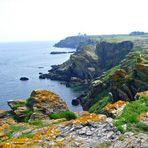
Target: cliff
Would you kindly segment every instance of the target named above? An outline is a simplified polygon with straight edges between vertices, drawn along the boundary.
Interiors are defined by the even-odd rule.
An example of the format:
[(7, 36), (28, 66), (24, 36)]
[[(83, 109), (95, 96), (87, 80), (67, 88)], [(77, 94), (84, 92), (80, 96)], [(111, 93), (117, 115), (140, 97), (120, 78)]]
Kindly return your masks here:
[(124, 59), (127, 54), (131, 51), (133, 47), (133, 43), (129, 41), (124, 41), (120, 43), (113, 43), (101, 42), (97, 44), (91, 44), (87, 42), (87, 45), (81, 45), (77, 48), (77, 52), (72, 55), (71, 56), (69, 60), (62, 64), (61, 65), (53, 66), (51, 70), (49, 70), (49, 73), (45, 75), (44, 74), (39, 77), (45, 76), (53, 80), (57, 80), (69, 82), (73, 83), (74, 82), (78, 84), (89, 82), (91, 80), (99, 76), (105, 71), (109, 69), (114, 66), (118, 65), (120, 61)]
[[(88, 110), (92, 112), (96, 112), (98, 113), (103, 112), (103, 109), (105, 105), (109, 102), (115, 102), (119, 100), (130, 101), (132, 101), (136, 99), (136, 93), (140, 91), (143, 91), (148, 89), (148, 66), (147, 62), (148, 58), (147, 51), (148, 44), (147, 40), (145, 40), (138, 43), (134, 41), (134, 48), (127, 55), (125, 59), (120, 62), (114, 67), (109, 70), (104, 72), (101, 76), (92, 81), (90, 86), (89, 93), (86, 94), (85, 99), (82, 99), (82, 105), (85, 110)], [(110, 61), (109, 64), (111, 63)]]

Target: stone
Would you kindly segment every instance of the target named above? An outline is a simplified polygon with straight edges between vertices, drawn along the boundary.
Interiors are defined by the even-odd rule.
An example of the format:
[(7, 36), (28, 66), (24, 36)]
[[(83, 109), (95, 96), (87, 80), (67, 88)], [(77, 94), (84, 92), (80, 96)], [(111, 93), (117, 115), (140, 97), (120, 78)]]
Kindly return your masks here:
[(148, 89), (147, 91), (139, 92), (135, 95), (138, 97), (147, 97), (148, 99)]
[(26, 77), (25, 77), (21, 77), (20, 80), (22, 81), (26, 81), (30, 79)]
[(48, 120), (49, 119), (48, 115), (45, 115), (41, 113), (36, 112), (34, 113), (30, 116), (30, 120)]
[(14, 109), (14, 113), (20, 118), (22, 118), (26, 116), (26, 115), (27, 114), (23, 113), (29, 109), (26, 107), (18, 107), (15, 111)]
[(110, 102), (109, 104), (105, 106), (104, 110), (108, 115), (112, 117), (116, 117), (120, 116), (123, 110), (127, 104), (127, 102), (120, 100), (112, 104)]
[(143, 123), (148, 125), (148, 112), (143, 112), (145, 113), (142, 113), (137, 117), (138, 121), (139, 121)]

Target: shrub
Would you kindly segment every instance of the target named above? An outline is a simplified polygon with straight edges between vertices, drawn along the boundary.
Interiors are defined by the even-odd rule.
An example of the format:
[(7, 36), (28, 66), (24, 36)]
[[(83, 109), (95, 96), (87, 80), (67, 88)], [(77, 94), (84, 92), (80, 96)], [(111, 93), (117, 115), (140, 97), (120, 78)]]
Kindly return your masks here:
[(65, 112), (56, 113), (52, 114), (49, 114), (49, 116), (51, 119), (55, 119), (66, 118), (68, 120), (76, 119), (77, 118), (76, 114), (72, 112), (67, 111)]

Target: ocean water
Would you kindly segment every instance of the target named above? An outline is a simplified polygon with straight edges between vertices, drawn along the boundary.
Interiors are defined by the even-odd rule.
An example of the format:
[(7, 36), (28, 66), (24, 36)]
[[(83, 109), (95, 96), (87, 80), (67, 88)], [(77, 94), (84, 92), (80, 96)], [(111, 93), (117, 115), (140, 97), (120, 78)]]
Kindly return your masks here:
[[(12, 100), (25, 99), (29, 97), (32, 90), (37, 89), (45, 89), (50, 90), (58, 94), (61, 98), (65, 100), (68, 105), (69, 109), (72, 111), (81, 111), (82, 107), (81, 106), (77, 106), (77, 107), (71, 105), (71, 100), (78, 96), (79, 94), (78, 92), (74, 92), (71, 88), (66, 88), (65, 85), (59, 84), (61, 83), (57, 81), (47, 80), (41, 80), (37, 77), (39, 77), (39, 72), (46, 73), (51, 67), (51, 65), (60, 64), (67, 60), (70, 56), (72, 54), (61, 54), (51, 55), (50, 52), (53, 51), (72, 51), (72, 49), (62, 48), (57, 48), (53, 47), (53, 46), (55, 42), (47, 41), (43, 42), (26, 42), (4, 43), (0, 43), (0, 109), (10, 109), (8, 105), (7, 104), (7, 100)], [(18, 80), (23, 76), (28, 77), (30, 81), (22, 81)]]

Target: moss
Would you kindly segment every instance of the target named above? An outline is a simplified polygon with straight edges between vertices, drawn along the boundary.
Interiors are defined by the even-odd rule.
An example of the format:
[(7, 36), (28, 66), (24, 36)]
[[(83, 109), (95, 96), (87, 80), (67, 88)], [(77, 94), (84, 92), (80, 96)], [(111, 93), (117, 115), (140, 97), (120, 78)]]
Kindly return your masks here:
[(63, 112), (51, 114), (49, 114), (49, 116), (51, 119), (55, 119), (66, 118), (68, 120), (76, 119), (77, 117), (75, 113), (73, 112), (72, 112), (66, 111), (68, 112)]

